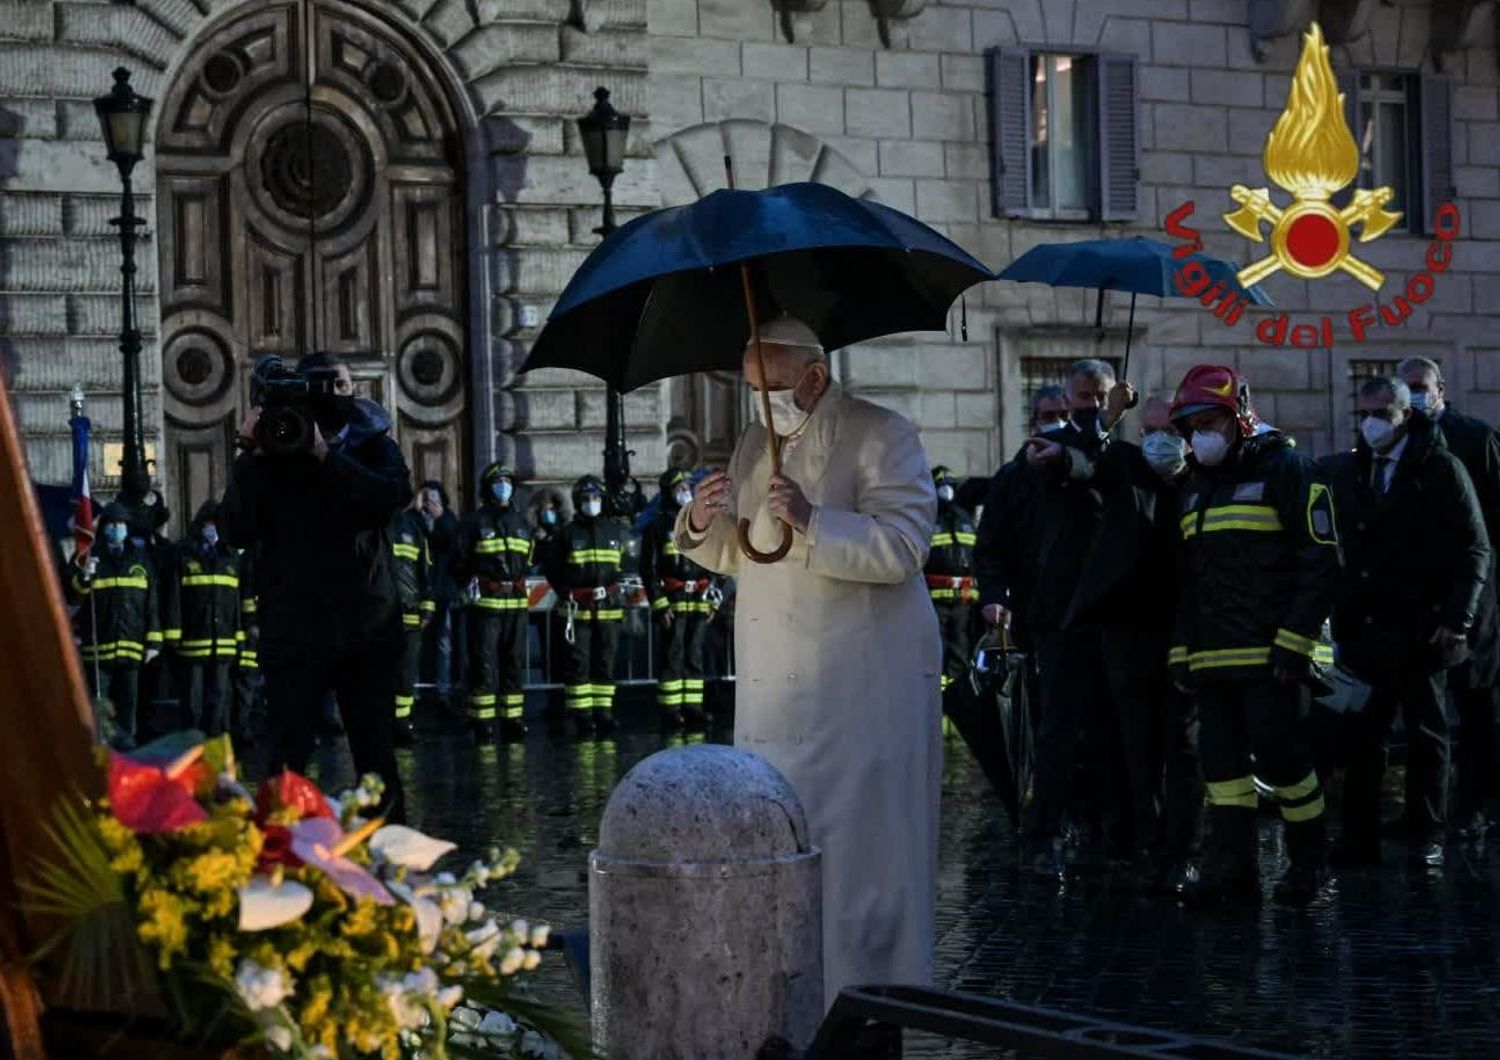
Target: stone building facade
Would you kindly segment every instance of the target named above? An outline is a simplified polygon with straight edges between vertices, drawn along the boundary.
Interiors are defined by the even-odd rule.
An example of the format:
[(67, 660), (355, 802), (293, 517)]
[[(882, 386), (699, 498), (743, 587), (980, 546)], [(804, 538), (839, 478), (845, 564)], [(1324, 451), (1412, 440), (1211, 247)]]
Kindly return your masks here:
[[(873, 197), (928, 221), (998, 270), (1038, 242), (1163, 233), (1164, 217), (1189, 200), (1208, 252), (1245, 262), (1260, 252), (1224, 224), (1231, 184), (1262, 187), (1261, 148), (1286, 99), (1304, 28), (1316, 17), (1325, 29), (1372, 183), (1395, 184), (1407, 220), (1357, 253), (1388, 276), (1378, 299), (1346, 274), (1309, 282), (1275, 274), (1263, 284), (1278, 304), (1228, 328), (1194, 300), (1141, 298), (1128, 376), (1146, 391), (1166, 391), (1191, 363), (1233, 363), (1249, 376), (1261, 414), (1318, 452), (1345, 441), (1354, 379), (1410, 353), (1441, 360), (1453, 399), (1483, 416), (1500, 417), (1500, 85), (1494, 0), (298, 0), (0, 0), (0, 345), (38, 481), (68, 480), (67, 391), (81, 381), (96, 425), (95, 489), (108, 489), (121, 428), (116, 177), (91, 106), (119, 65), (154, 103), (150, 150), (134, 181), (146, 216), (138, 304), (148, 332), (144, 366), (147, 437), (169, 505), (181, 512), (220, 488), (249, 363), (258, 353), (324, 345), (350, 357), (363, 390), (390, 407), (413, 470), (463, 491), (478, 465), (503, 457), (535, 481), (560, 481), (599, 467), (606, 401), (593, 380), (560, 370), (517, 374), (541, 321), (596, 239), (600, 200), (573, 123), (602, 84), (632, 121), (627, 167), (614, 188), (623, 217), (721, 187), (727, 150), (742, 188), (810, 178)], [(853, 390), (905, 412), (920, 425), (932, 459), (971, 475), (991, 471), (1023, 438), (1025, 396), (1077, 355), (1121, 356), (1128, 302), (1111, 295), (1096, 331), (1094, 298), (1081, 290), (994, 282), (972, 290), (944, 333), (907, 336), (837, 353), (835, 371)], [(733, 377), (700, 376), (630, 393), (625, 404), (636, 473), (648, 481), (666, 462), (721, 459), (747, 413)], [(1463, 227), (1449, 266), (1405, 323), (1350, 342), (1346, 314), (1365, 302), (1390, 308), (1427, 253), (1437, 203), (1456, 203)], [(1254, 325), (1285, 310), (1292, 326), (1333, 319), (1335, 348), (1296, 349), (1257, 341)]]

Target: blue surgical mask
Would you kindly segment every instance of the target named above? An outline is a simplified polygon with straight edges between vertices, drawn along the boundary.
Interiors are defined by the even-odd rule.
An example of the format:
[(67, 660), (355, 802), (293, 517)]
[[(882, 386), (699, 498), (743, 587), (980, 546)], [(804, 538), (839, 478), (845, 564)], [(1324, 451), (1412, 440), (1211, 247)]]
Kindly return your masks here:
[(1145, 460), (1158, 473), (1164, 475), (1175, 475), (1185, 465), (1186, 453), (1186, 442), (1181, 436), (1164, 430), (1158, 430), (1146, 435), (1141, 446)]
[(555, 526), (558, 520), (558, 514), (556, 510), (551, 508), (541, 510), (540, 519), (542, 525), (549, 526)]
[(123, 523), (113, 522), (104, 526), (103, 537), (105, 544), (109, 547), (116, 549), (123, 547), (127, 536), (127, 528)]
[(219, 540), (219, 533), (215, 524), (209, 523), (202, 527), (201, 535), (203, 543), (210, 547), (216, 546)]
[(502, 479), (493, 483), (491, 487), (491, 494), (498, 503), (503, 504), (508, 504), (513, 494), (513, 486), (509, 481)]
[(582, 501), (581, 508), (582, 514), (587, 517), (592, 518), (599, 516), (602, 511), (602, 500), (597, 497), (591, 497)]
[(945, 483), (937, 487), (937, 495), (939, 500), (943, 502), (951, 502), (955, 496), (954, 488), (950, 485)]
[(1431, 395), (1425, 391), (1412, 391), (1410, 397), (1411, 408), (1415, 411), (1421, 413), (1429, 413), (1432, 409)]

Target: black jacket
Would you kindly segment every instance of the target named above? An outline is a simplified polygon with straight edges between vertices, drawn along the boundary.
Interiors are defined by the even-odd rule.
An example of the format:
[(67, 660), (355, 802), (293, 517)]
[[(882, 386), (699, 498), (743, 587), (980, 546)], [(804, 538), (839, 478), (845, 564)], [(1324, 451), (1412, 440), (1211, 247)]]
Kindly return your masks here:
[(1495, 544), (1500, 541), (1500, 434), (1483, 421), (1460, 413), (1450, 405), (1445, 405), (1442, 415), (1436, 422), (1450, 452), (1460, 460), (1470, 476), (1492, 546), (1491, 570), (1476, 608), (1475, 621), (1469, 637), (1473, 668), (1472, 687), (1490, 687), (1500, 680), (1500, 594), (1497, 590)]
[(1093, 475), (1093, 466), (1115, 442), (1070, 427), (1053, 434), (1050, 439), (1062, 443), (1063, 457), (1054, 464), (1033, 466), (1023, 460), (1021, 474), (1030, 481), (1028, 501), (1036, 510), (1023, 529), (1035, 540), (1022, 546), (1022, 553), (1034, 558), (1036, 587), (1025, 613), (1026, 628), (1039, 633), (1054, 632), (1067, 628), (1068, 613), (1082, 577), (1084, 562), (1104, 524), (1104, 483)]
[(92, 582), (85, 583), (77, 567), (71, 568), (68, 585), (70, 601), (80, 604), (76, 615), (83, 658), (87, 661), (131, 667), (142, 665), (146, 649), (161, 649), (162, 635), (158, 618), (158, 582), (148, 554), (144, 549), (128, 542), (117, 552), (97, 542), (89, 554), (98, 560)]
[(460, 546), (460, 522), (452, 512), (445, 507), (443, 514), (435, 519), (427, 531), (427, 537), (431, 567), (430, 593), (433, 599), (440, 605), (450, 605), (461, 599), (463, 587), (458, 576), (461, 565)]
[(676, 612), (693, 611), (709, 612), (710, 608), (697, 587), (706, 582), (704, 590), (715, 585), (714, 575), (678, 549), (675, 542), (674, 527), (680, 507), (663, 499), (660, 508), (647, 524), (641, 536), (640, 575), (654, 614), (671, 607)]
[(242, 580), (243, 559), (221, 540), (211, 546), (204, 546), (199, 531), (210, 505), (205, 505), (194, 519), (182, 541), (177, 544), (171, 564), (165, 564), (160, 581), (161, 614), (165, 644), (180, 658), (188, 660), (219, 659), (227, 661), (236, 659), (244, 642), (244, 596), (247, 588)]
[(391, 519), (409, 503), (413, 494), (405, 459), (388, 432), (390, 418), (375, 403), (359, 398), (343, 441), (333, 444), (322, 463), (310, 454), (275, 457), (244, 453), (237, 459), (221, 510), (220, 533), (232, 547), (259, 545), (256, 576), (262, 665), (301, 661), (324, 652), (395, 644), (401, 637), (401, 611), (394, 582), (388, 529)]
[(408, 509), (398, 514), (391, 522), (390, 530), (393, 572), (397, 595), (403, 612), (403, 625), (407, 628), (419, 627), (424, 614), (431, 614), (435, 608), (430, 589), (430, 556), (427, 542), (425, 522), (418, 512)]
[(1407, 443), (1384, 496), (1372, 490), (1372, 452), (1362, 440), (1354, 451), (1328, 457), (1322, 462), (1334, 493), (1346, 565), (1333, 615), (1334, 638), (1351, 668), (1370, 679), (1392, 664), (1429, 670), (1461, 662), (1459, 654), (1441, 655), (1427, 642), (1439, 624), (1460, 630), (1470, 628), (1491, 564), (1490, 542), (1470, 478), (1430, 421), (1418, 415), (1411, 420)]
[(548, 580), (560, 596), (572, 590), (609, 587), (613, 598), (617, 599), (625, 533), (620, 521), (603, 515), (592, 518), (579, 514), (550, 541), (545, 566)]
[(533, 532), (523, 512), (515, 507), (488, 503), (466, 517), (461, 524), (456, 556), (458, 577), (466, 584), (472, 579), (477, 579), (480, 596), (472, 605), (487, 611), (525, 610), (527, 603), (525, 579), (532, 561), (535, 545)]
[(981, 605), (1000, 604), (1012, 611), (1012, 634), (1023, 645), (1027, 636), (1026, 617), (1034, 591), (1037, 568), (1035, 551), (1040, 539), (1034, 528), (1038, 507), (1033, 503), (1037, 482), (1028, 473), (1023, 448), (990, 479), (977, 532), (973, 560)]
[(974, 553), (977, 543), (977, 531), (972, 514), (955, 502), (939, 501), (937, 518), (930, 544), (929, 557), (923, 573), (944, 576), (972, 576), (974, 571)]
[(1336, 592), (1341, 560), (1331, 492), (1314, 464), (1296, 452), (1289, 440), (1275, 430), (1243, 441), (1221, 466), (1206, 470), (1190, 459), (1191, 473), (1180, 493), (1179, 602), (1170, 657), (1178, 681), (1257, 680), (1267, 678), (1275, 667), (1294, 669), (1315, 678), (1313, 663), (1331, 663), (1331, 652), (1318, 642)]

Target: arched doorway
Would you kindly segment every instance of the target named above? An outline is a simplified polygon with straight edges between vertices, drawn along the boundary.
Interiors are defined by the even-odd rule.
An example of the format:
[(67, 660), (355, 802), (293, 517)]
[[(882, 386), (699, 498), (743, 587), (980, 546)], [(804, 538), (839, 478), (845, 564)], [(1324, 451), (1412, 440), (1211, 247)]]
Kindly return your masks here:
[(203, 500), (223, 494), (235, 431), (245, 409), (248, 369), (258, 355), (327, 349), (349, 360), (359, 391), (387, 407), (415, 481), (438, 478), (458, 497), (466, 471), (466, 340), (463, 153), (455, 112), (426, 59), (394, 29), (359, 8), (332, 0), (300, 0), (248, 7), (204, 35), (164, 96), (157, 131), (157, 210), (161, 319), (166, 495), (179, 528)]

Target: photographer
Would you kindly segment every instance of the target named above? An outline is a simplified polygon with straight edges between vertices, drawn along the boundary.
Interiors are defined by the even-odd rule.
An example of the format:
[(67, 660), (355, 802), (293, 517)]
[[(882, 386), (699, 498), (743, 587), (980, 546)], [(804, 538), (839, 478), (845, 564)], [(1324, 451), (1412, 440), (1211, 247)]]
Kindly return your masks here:
[(404, 820), (404, 803), (393, 752), (394, 701), (402, 640), (401, 610), (394, 581), (387, 526), (412, 498), (408, 468), (389, 432), (390, 418), (377, 404), (354, 398), (347, 370), (332, 354), (315, 353), (302, 358), (293, 374), (273, 357), (256, 362), (251, 409), (240, 430), (241, 447), (221, 511), (220, 528), (226, 542), (238, 548), (258, 545), (259, 661), (265, 680), (271, 770), (304, 768), (314, 745), (314, 725), (323, 699), (330, 690), (337, 696), (357, 771), (379, 773), (392, 800), (387, 820)]

